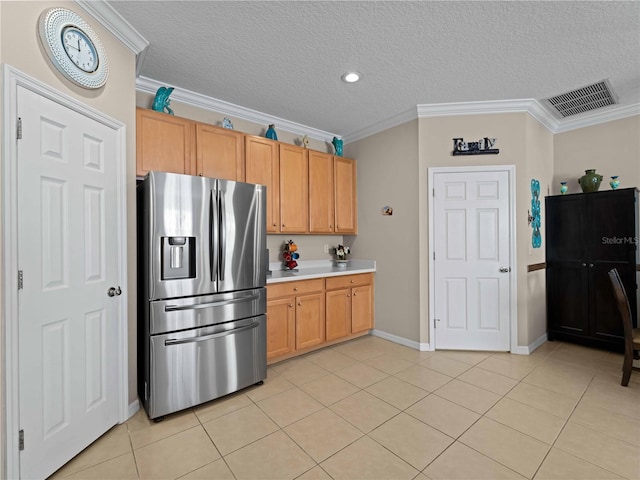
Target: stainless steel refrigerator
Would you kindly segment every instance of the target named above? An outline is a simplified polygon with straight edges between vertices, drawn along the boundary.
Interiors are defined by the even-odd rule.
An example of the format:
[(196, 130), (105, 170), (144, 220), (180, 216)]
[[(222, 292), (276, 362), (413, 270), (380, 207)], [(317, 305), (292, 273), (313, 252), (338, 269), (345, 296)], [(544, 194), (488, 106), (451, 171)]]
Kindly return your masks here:
[(266, 193), (265, 186), (208, 178), (151, 171), (137, 188), (138, 242), (138, 388), (140, 398), (150, 418), (154, 419), (219, 397), (260, 382), (266, 377)]

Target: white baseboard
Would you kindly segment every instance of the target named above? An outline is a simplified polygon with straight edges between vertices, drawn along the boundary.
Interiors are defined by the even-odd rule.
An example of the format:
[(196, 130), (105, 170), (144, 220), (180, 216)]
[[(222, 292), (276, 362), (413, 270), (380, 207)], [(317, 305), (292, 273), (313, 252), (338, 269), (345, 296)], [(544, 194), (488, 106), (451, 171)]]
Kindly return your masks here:
[(527, 346), (518, 346), (511, 350), (511, 354), (528, 355), (532, 353), (543, 344), (547, 341), (547, 334), (545, 333), (540, 337), (532, 343)]
[(140, 408), (140, 404), (139, 399), (135, 400), (129, 404), (128, 409), (128, 419), (130, 419)]
[[(371, 334), (378, 337), (421, 351), (432, 351), (435, 349), (428, 343), (422, 343), (411, 340), (376, 329), (371, 330)], [(527, 346), (517, 346), (511, 350), (511, 354), (528, 355), (532, 353), (543, 344), (547, 341), (547, 334), (545, 333), (531, 344)]]
[(429, 343), (422, 343), (411, 340), (382, 331), (377, 329), (373, 329), (370, 334), (399, 344), (405, 346), (421, 351), (433, 351)]

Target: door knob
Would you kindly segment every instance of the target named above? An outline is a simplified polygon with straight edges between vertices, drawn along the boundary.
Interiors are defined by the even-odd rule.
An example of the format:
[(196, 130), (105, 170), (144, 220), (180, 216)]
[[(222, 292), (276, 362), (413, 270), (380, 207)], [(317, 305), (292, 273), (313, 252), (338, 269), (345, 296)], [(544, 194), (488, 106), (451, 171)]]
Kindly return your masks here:
[(507, 273), (511, 271), (510, 267), (506, 267), (502, 266), (504, 267), (500, 267), (499, 271), (503, 273)]
[(120, 287), (118, 285), (117, 289), (116, 287), (111, 287), (109, 288), (107, 293), (109, 297), (117, 296), (121, 295), (122, 292)]

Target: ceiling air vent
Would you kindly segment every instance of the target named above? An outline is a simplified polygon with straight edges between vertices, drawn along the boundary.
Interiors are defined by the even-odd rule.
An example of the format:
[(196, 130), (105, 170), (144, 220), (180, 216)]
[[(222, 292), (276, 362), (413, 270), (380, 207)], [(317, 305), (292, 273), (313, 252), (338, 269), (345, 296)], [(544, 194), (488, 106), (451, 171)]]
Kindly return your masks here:
[(563, 117), (567, 117), (573, 115), (586, 112), (617, 103), (617, 101), (608, 80), (604, 80), (597, 83), (590, 85), (562, 94), (546, 99), (550, 106)]

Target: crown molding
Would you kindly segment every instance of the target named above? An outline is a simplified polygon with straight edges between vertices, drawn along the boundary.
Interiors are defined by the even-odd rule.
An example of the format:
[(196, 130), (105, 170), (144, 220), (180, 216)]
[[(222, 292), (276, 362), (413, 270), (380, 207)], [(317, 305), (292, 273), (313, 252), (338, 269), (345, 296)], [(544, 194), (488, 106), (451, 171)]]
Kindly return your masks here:
[(469, 115), (499, 113), (526, 112), (548, 129), (551, 133), (555, 134), (604, 123), (640, 114), (640, 103), (616, 108), (615, 106), (606, 108), (599, 111), (580, 115), (579, 117), (560, 120), (554, 117), (542, 103), (535, 99), (520, 99), (513, 100), (478, 102), (452, 103), (417, 105), (418, 118), (425, 118), (441, 116)]
[(425, 118), (444, 116), (493, 114), (523, 112), (528, 113), (532, 116), (550, 131), (554, 132), (558, 125), (558, 121), (535, 99), (518, 99), (514, 100), (484, 101), (418, 105), (418, 118)]
[[(311, 138), (330, 143), (334, 137), (342, 138), (342, 136), (297, 123), (227, 102), (211, 97), (187, 90), (176, 88), (172, 94), (172, 99), (196, 107), (260, 124), (275, 124), (280, 128), (291, 133), (301, 135), (307, 135)], [(159, 88), (167, 85), (155, 80), (141, 76), (136, 79), (136, 90), (151, 94), (155, 94)]]
[(116, 11), (105, 0), (74, 0), (76, 4), (92, 16), (106, 29), (115, 37), (136, 55), (136, 76), (139, 75), (140, 71), (148, 50), (149, 42), (141, 35)]
[(613, 121), (626, 118), (631, 116), (640, 115), (640, 103), (616, 108), (616, 106), (608, 107), (597, 113), (583, 114), (579, 117), (567, 119), (560, 122), (554, 133), (560, 133)]
[(416, 108), (411, 108), (407, 110), (386, 119), (350, 133), (344, 136), (345, 143), (351, 143), (375, 134), (405, 123), (418, 118)]

